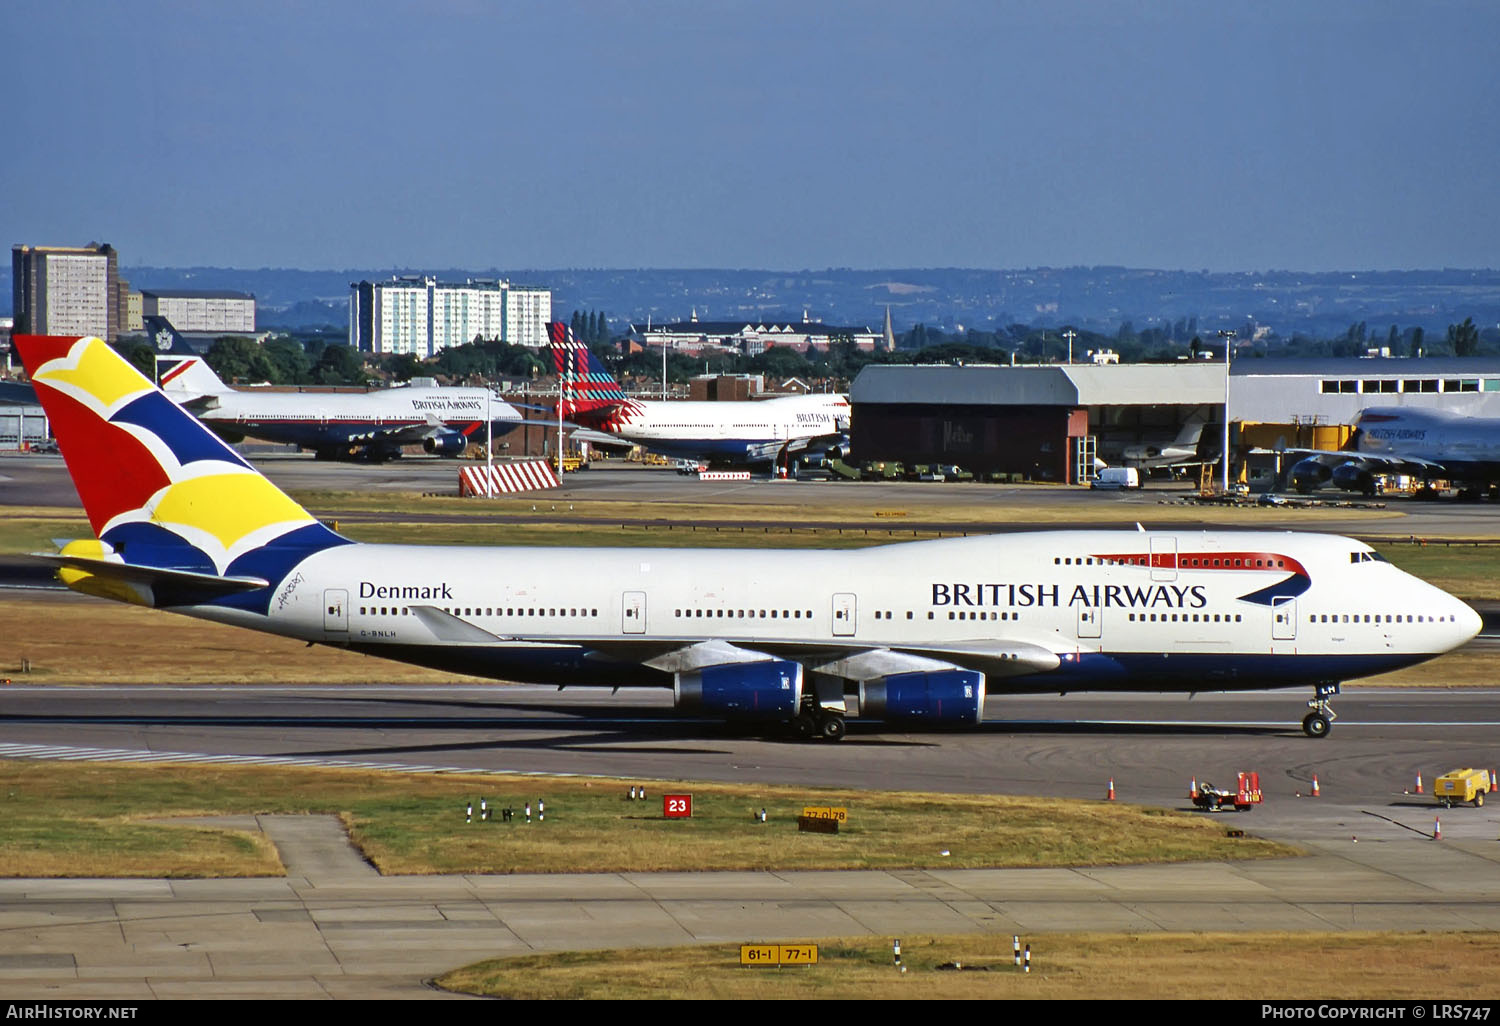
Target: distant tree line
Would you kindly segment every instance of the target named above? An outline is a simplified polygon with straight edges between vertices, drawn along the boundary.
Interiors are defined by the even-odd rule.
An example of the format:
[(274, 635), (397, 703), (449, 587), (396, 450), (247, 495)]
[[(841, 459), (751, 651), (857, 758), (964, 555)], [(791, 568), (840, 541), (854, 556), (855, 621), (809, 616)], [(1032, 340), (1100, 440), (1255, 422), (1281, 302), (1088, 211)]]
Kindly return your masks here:
[[(1198, 318), (1181, 318), (1138, 329), (1128, 320), (1110, 334), (1083, 328), (1038, 327), (1016, 323), (1001, 328), (947, 332), (920, 322), (896, 336), (896, 352), (861, 350), (850, 336), (833, 336), (827, 347), (802, 351), (775, 345), (752, 357), (730, 352), (667, 355), (667, 380), (678, 385), (699, 374), (761, 374), (771, 379), (829, 380), (842, 387), (869, 364), (1062, 363), (1069, 357), (1068, 329), (1074, 331), (1072, 354), (1075, 362), (1088, 362), (1090, 351), (1113, 350), (1122, 362), (1170, 362), (1223, 355), (1223, 340), (1216, 329), (1199, 331)], [(527, 381), (553, 375), (550, 351), (479, 338), (424, 360), (410, 354), (368, 355), (318, 333), (309, 335), (276, 334), (260, 344), (239, 335), (217, 338), (204, 358), (227, 384), (360, 385), (429, 376), (451, 383), (504, 379)], [(1280, 357), (1353, 357), (1384, 349), (1393, 357), (1500, 355), (1500, 328), (1479, 329), (1470, 317), (1449, 325), (1443, 338), (1429, 340), (1421, 327), (1374, 329), (1359, 321), (1335, 338), (1314, 338), (1297, 333), (1285, 339), (1259, 330), (1252, 321), (1235, 328), (1235, 358)], [(609, 321), (602, 312), (573, 311), (570, 323), (574, 331), (622, 381), (641, 386), (661, 381), (661, 350), (621, 354), (612, 343)], [(116, 347), (144, 374), (154, 377), (154, 348), (142, 339), (124, 339)]]

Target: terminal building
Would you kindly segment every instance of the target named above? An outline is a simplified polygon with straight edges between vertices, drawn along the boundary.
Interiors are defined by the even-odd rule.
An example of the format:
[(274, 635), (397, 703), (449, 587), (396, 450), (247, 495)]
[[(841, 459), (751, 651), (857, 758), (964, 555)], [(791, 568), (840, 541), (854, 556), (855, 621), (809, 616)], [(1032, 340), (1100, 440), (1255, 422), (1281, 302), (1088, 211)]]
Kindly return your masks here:
[[(1127, 446), (1169, 441), (1189, 420), (1206, 424), (1198, 448), (1204, 460), (1216, 460), (1221, 444), (1226, 398), (1226, 367), (1216, 360), (1170, 364), (998, 366), (870, 366), (861, 371), (851, 387), (851, 446), (853, 459), (955, 464), (978, 474), (1004, 474), (1027, 480), (1084, 483), (1092, 474), (1096, 458), (1118, 466)], [(1349, 437), (1349, 422), (1365, 407), (1402, 406), (1438, 409), (1470, 416), (1500, 417), (1500, 359), (1475, 357), (1404, 359), (1244, 359), (1234, 363), (1227, 376), (1233, 476), (1269, 487), (1274, 483), (1264, 468), (1246, 469), (1250, 449), (1289, 447), (1339, 448)]]
[(380, 354), (409, 354), (423, 360), (449, 347), (470, 343), (478, 339), (537, 347), (548, 345), (547, 325), (552, 317), (551, 290), (517, 285), (498, 279), (469, 279), (462, 284), (442, 283), (431, 277), (405, 276), (382, 282), (351, 282), (349, 344), (355, 351)]

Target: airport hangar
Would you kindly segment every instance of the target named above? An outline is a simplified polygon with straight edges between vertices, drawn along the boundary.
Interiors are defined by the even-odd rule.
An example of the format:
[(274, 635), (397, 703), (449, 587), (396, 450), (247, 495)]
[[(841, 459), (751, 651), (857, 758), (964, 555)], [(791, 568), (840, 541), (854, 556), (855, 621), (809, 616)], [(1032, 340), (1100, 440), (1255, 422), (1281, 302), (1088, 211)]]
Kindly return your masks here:
[[(1206, 422), (1198, 453), (1207, 460), (1216, 458), (1222, 436), (1226, 370), (1223, 362), (1202, 360), (1159, 364), (1116, 364), (868, 366), (850, 386), (852, 459), (954, 464), (978, 474), (1004, 474), (1020, 480), (1084, 483), (1090, 475), (1094, 457), (1119, 465), (1127, 445), (1168, 442), (1192, 418)], [(1228, 375), (1232, 449), (1241, 456), (1254, 448), (1298, 447), (1336, 449), (1348, 441), (1350, 420), (1363, 408), (1375, 406), (1434, 408), (1467, 415), (1500, 417), (1500, 358), (1332, 358), (1284, 359), (1245, 357), (1234, 362)], [(1275, 460), (1253, 461), (1245, 468), (1237, 455), (1234, 477), (1272, 488)]]

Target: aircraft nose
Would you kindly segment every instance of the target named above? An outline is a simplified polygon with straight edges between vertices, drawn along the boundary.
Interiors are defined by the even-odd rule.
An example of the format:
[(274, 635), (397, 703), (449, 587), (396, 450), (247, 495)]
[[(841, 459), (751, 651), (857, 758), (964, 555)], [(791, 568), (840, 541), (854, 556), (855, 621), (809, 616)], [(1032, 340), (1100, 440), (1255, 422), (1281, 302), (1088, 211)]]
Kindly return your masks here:
[(1480, 614), (1467, 604), (1455, 598), (1454, 603), (1455, 610), (1454, 614), (1455, 618), (1454, 622), (1461, 639), (1457, 643), (1462, 644), (1476, 636), (1483, 627), (1483, 620)]

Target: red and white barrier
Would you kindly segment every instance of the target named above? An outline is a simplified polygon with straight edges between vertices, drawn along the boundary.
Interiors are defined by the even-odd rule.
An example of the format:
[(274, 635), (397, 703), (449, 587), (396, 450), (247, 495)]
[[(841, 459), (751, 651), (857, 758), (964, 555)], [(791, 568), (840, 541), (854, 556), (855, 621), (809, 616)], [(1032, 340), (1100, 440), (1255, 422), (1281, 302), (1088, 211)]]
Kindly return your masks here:
[(495, 464), (491, 467), (482, 465), (460, 469), (460, 495), (464, 497), (479, 496), (492, 496), (497, 494), (556, 488), (560, 483), (548, 460), (528, 460)]
[(750, 471), (719, 471), (705, 470), (698, 473), (699, 480), (710, 481), (749, 481), (751, 477)]

